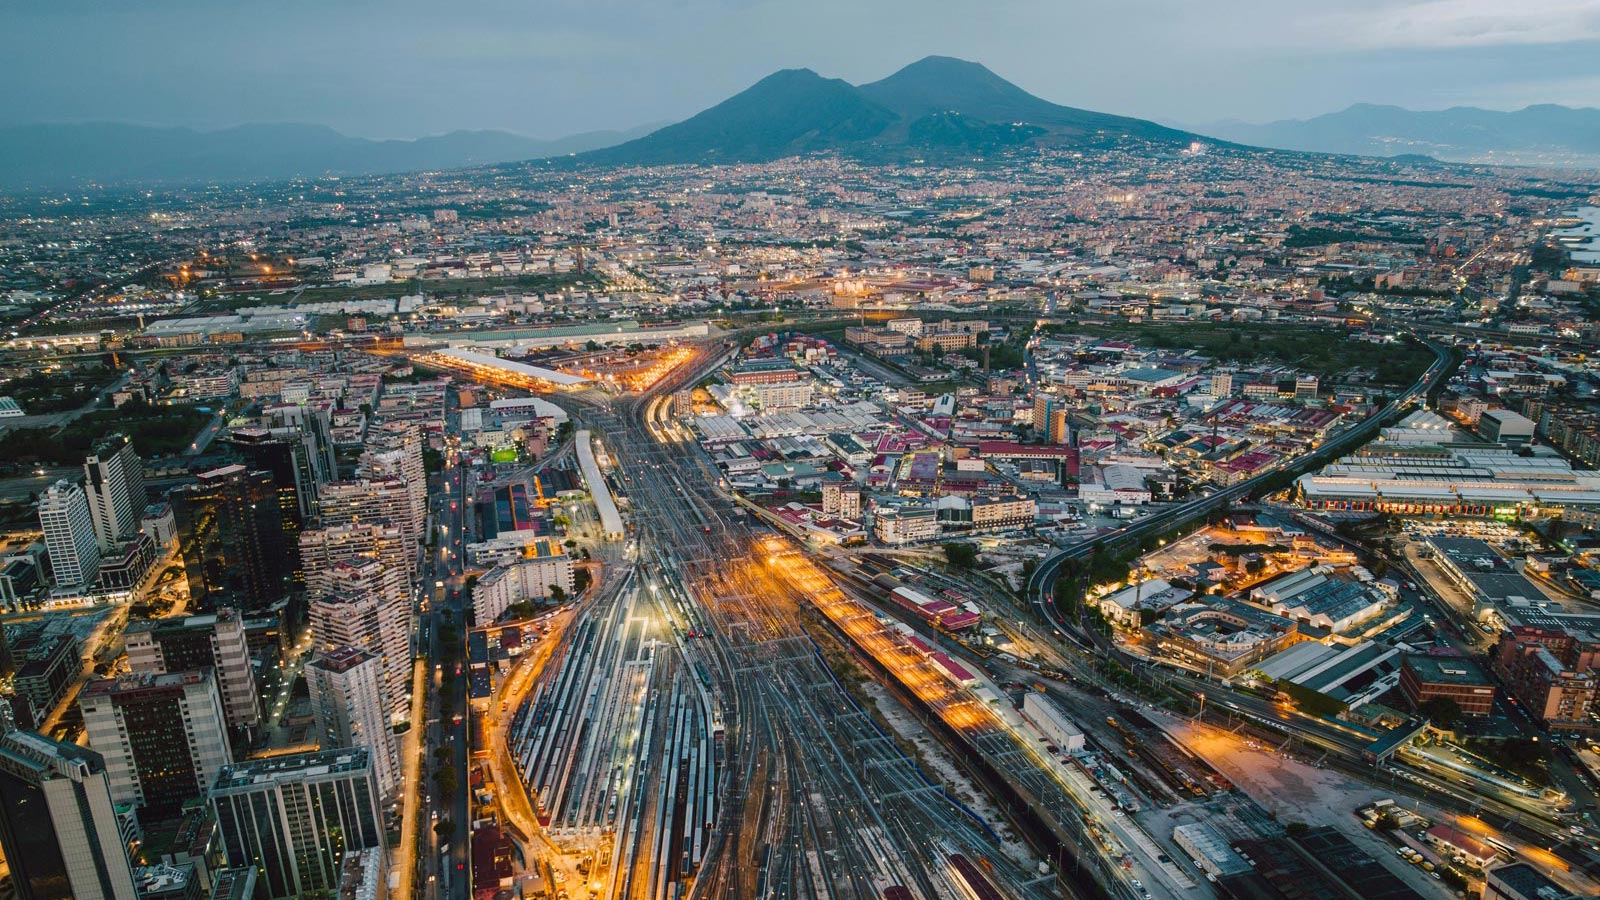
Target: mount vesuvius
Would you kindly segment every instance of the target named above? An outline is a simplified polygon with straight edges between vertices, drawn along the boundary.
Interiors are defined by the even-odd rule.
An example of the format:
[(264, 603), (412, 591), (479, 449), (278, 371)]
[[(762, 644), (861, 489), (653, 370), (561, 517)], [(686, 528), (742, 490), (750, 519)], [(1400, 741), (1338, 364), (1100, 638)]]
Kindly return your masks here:
[(1195, 141), (1198, 135), (1143, 120), (1063, 106), (1035, 97), (978, 63), (931, 55), (881, 80), (857, 86), (801, 68), (778, 71), (740, 93), (688, 119), (615, 146), (580, 154), (578, 160), (602, 164), (653, 164), (767, 161), (811, 152), (832, 151), (871, 156), (954, 153), (973, 155), (1029, 146), (1088, 146), (1130, 141), (1176, 145)]

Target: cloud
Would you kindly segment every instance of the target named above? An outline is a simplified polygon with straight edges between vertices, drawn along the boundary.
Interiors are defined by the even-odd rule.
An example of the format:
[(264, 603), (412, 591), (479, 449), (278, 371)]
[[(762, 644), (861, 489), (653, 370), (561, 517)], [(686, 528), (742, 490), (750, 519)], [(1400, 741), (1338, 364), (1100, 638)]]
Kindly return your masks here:
[(1450, 98), (1453, 102), (1506, 110), (1516, 110), (1534, 103), (1548, 103), (1580, 108), (1595, 108), (1600, 94), (1600, 75), (1585, 74), (1498, 82), (1485, 85), (1466, 86), (1454, 92)]
[(1348, 10), (1308, 20), (1303, 36), (1357, 50), (1405, 49), (1443, 49), (1560, 44), (1600, 40), (1600, 5), (1592, 0), (1414, 0), (1361, 10)]
[(605, 55), (621, 55), (629, 49), (621, 40), (598, 30), (555, 24), (509, 24), (461, 23), (410, 36), (400, 46), (404, 47), (408, 58), (427, 62), (488, 64), (528, 62), (567, 62)]
[[(309, 120), (366, 136), (411, 136), (463, 128), (500, 128), (543, 136), (685, 117), (736, 92), (778, 68), (801, 66), (855, 82), (873, 81), (930, 52), (975, 59), (1047, 100), (1109, 112), (1180, 119), (1304, 117), (1362, 100), (1434, 107), (1462, 101), (1515, 106), (1549, 99), (1596, 104), (1600, 93), (1584, 93), (1600, 74), (1600, 0), (804, 0), (336, 0), (274, 0), (269, 14), (247, 0), (0, 0), (0, 53), (16, 71), (36, 73), (25, 91), (0, 92), (0, 122), (106, 119), (216, 126), (244, 121)], [(73, 65), (58, 64), (63, 46), (74, 48)], [(1530, 82), (1544, 75), (1571, 83)]]

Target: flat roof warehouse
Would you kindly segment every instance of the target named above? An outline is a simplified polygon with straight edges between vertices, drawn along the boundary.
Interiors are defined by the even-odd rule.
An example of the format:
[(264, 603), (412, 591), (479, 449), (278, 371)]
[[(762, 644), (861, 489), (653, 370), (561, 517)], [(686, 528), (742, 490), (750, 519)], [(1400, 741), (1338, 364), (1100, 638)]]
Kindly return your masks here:
[(452, 348), (445, 348), (433, 352), (420, 360), (425, 365), (431, 362), (453, 369), (485, 375), (490, 378), (516, 380), (531, 382), (543, 382), (560, 389), (573, 389), (591, 384), (589, 379), (556, 370), (535, 366), (512, 360), (506, 360), (490, 354)]

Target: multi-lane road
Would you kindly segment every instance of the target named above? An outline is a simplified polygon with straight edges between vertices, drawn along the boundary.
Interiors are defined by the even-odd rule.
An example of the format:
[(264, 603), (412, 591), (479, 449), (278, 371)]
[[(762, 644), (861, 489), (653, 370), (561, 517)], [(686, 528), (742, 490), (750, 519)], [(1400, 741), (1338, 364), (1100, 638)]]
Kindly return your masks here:
[[(412, 723), (411, 727), (424, 729), (419, 782), (407, 786), (408, 800), (421, 800), (406, 809), (417, 817), (416, 832), (422, 852), (417, 854), (414, 896), (426, 900), (466, 900), (470, 895), (468, 779), (467, 686), (464, 665), (453, 662), (465, 658), (465, 623), (470, 601), (464, 589), (462, 568), (469, 529), (467, 492), (468, 474), (454, 449), (446, 449), (444, 471), (430, 478), (430, 516), (436, 543), (424, 551), (418, 597), (425, 610), (419, 615), (416, 652), (428, 668), (423, 678), (426, 694), (423, 721)], [(436, 788), (434, 773), (441, 763), (455, 768), (457, 789), (447, 802)], [(441, 820), (450, 822), (454, 832), (443, 836), (434, 830)], [(441, 708), (446, 682), (450, 685), (447, 716)], [(449, 659), (461, 672), (445, 672), (441, 661)], [(447, 747), (448, 761), (435, 759), (434, 750)], [(444, 642), (453, 634), (456, 640), (452, 647)]]

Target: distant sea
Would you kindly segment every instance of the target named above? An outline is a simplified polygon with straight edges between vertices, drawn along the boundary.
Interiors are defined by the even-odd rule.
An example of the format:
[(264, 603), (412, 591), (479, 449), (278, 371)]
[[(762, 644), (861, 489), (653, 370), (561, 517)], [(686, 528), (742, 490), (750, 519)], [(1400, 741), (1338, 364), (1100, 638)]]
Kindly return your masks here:
[(1600, 207), (1584, 206), (1571, 211), (1569, 215), (1582, 220), (1583, 224), (1572, 228), (1555, 230), (1552, 234), (1571, 252), (1571, 257), (1574, 262), (1587, 263), (1600, 262)]

